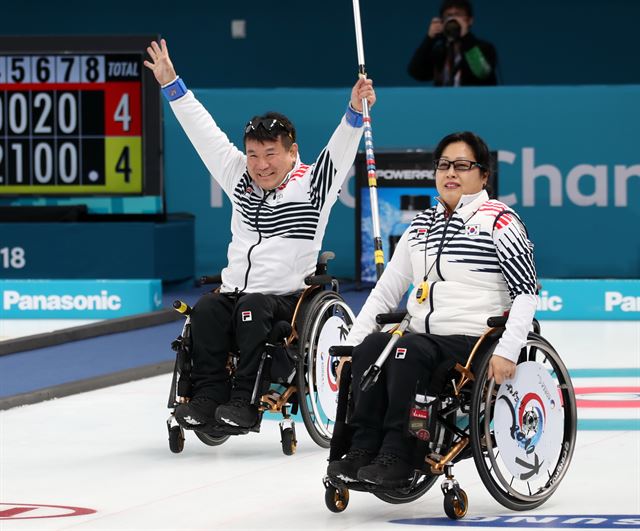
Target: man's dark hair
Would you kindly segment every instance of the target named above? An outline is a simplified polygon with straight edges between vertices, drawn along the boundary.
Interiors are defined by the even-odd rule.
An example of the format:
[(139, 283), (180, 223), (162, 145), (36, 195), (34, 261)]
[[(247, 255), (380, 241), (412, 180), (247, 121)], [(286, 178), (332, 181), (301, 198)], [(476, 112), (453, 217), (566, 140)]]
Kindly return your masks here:
[(283, 146), (288, 150), (292, 144), (296, 142), (296, 131), (294, 126), (290, 120), (283, 114), (275, 112), (268, 112), (263, 115), (254, 116), (245, 126), (243, 141), (245, 145), (247, 139), (255, 140), (262, 143), (267, 142), (274, 142), (281, 138)]
[(446, 136), (439, 142), (434, 152), (434, 160), (441, 158), (443, 152), (449, 144), (459, 142), (463, 142), (468, 145), (473, 152), (477, 163), (481, 165), (488, 174), (492, 174), (492, 162), (489, 148), (482, 138), (470, 131), (452, 133)]
[(442, 17), (445, 11), (451, 8), (457, 8), (465, 11), (468, 17), (473, 17), (473, 10), (471, 2), (468, 0), (444, 0), (441, 5), (440, 10), (440, 16)]

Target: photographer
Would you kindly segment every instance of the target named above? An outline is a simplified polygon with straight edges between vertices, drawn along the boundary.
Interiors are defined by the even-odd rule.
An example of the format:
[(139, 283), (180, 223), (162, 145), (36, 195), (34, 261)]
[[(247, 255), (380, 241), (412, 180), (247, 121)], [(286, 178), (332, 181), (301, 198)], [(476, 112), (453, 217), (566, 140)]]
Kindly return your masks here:
[(408, 68), (409, 74), (418, 81), (433, 81), (435, 86), (488, 86), (497, 84), (496, 71), (497, 57), (495, 49), (491, 43), (477, 39), (470, 31), (473, 21), (473, 12), (471, 4), (468, 0), (444, 0), (440, 9), (440, 16), (432, 19), (427, 36), (414, 54)]

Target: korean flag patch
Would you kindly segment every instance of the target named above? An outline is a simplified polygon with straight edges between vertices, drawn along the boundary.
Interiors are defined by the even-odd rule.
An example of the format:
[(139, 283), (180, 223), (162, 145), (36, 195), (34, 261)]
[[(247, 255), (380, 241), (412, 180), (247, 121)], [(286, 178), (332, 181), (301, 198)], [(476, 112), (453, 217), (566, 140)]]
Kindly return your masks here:
[(407, 350), (406, 348), (398, 348), (396, 349), (395, 358), (398, 359), (405, 359)]
[(250, 311), (242, 311), (242, 321), (245, 322), (252, 321), (252, 312)]
[(466, 225), (465, 227), (466, 235), (471, 237), (478, 236), (480, 233), (480, 224), (475, 224), (471, 225)]

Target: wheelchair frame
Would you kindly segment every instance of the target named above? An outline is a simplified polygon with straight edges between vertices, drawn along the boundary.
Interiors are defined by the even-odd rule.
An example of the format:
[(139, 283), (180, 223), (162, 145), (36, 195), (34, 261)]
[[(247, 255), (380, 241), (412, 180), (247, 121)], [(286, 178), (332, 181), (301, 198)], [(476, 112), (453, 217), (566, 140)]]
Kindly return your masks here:
[[(297, 442), (293, 417), (299, 408), (307, 431), (316, 444), (328, 449), (332, 434), (331, 426), (318, 401), (318, 394), (314, 374), (317, 360), (318, 339), (325, 322), (332, 316), (339, 316), (349, 329), (356, 317), (339, 294), (339, 282), (327, 273), (327, 262), (335, 256), (332, 252), (323, 252), (320, 257), (315, 274), (305, 279), (307, 286), (298, 299), (291, 322), (290, 332), (283, 342), (288, 356), (293, 366), (288, 378), (275, 382), (264, 375), (270, 374), (270, 365), (273, 354), (270, 348), (275, 345), (267, 344), (262, 356), (256, 378), (252, 400), (258, 407), (259, 415), (257, 424), (249, 429), (230, 426), (216, 426), (206, 430), (190, 430), (206, 445), (217, 446), (227, 441), (230, 436), (260, 431), (261, 420), (265, 412), (281, 414), (280, 429), (282, 450), (285, 455), (291, 455), (296, 452)], [(174, 413), (177, 406), (189, 400), (191, 393), (190, 375), (191, 357), (190, 306), (180, 301), (175, 301), (174, 308), (186, 317), (180, 336), (172, 343), (172, 349), (176, 351), (176, 359), (167, 407), (172, 410), (167, 421), (170, 451), (178, 454), (183, 450), (185, 441), (184, 428), (177, 423)], [(230, 353), (227, 367), (232, 376), (237, 364), (237, 353)], [(221, 277), (202, 277), (200, 284), (221, 283)]]
[[(431, 413), (436, 419), (434, 437), (427, 443), (417, 442), (416, 461), (421, 463), (407, 485), (401, 488), (389, 489), (362, 482), (347, 482), (327, 477), (322, 480), (325, 486), (325, 503), (331, 512), (342, 512), (348, 506), (349, 490), (366, 491), (389, 503), (405, 503), (416, 500), (429, 490), (442, 474), (445, 478), (441, 485), (445, 513), (452, 519), (464, 518), (468, 509), (468, 496), (452, 475), (455, 462), (472, 457), (482, 481), (492, 496), (505, 507), (519, 511), (533, 509), (547, 501), (559, 485), (569, 466), (575, 446), (577, 419), (575, 396), (568, 372), (557, 352), (540, 334), (539, 324), (534, 319), (534, 331), (529, 333), (526, 346), (522, 350), (517, 362), (538, 361), (554, 376), (563, 412), (562, 443), (555, 457), (555, 462), (545, 471), (548, 477), (535, 482), (523, 481), (512, 475), (498, 459), (499, 454), (492, 424), (498, 389), (493, 379), (488, 380), (487, 376), (490, 358), (504, 329), (507, 317), (495, 317), (488, 320), (489, 329), (478, 340), (464, 366), (458, 362), (450, 373), (450, 379), (438, 396)], [(329, 462), (341, 458), (349, 448), (351, 432), (347, 419), (351, 405), (350, 395), (351, 377), (350, 363), (346, 363), (341, 380), (338, 403), (338, 415), (330, 451)], [(459, 427), (457, 421), (459, 411), (469, 418), (465, 427)]]

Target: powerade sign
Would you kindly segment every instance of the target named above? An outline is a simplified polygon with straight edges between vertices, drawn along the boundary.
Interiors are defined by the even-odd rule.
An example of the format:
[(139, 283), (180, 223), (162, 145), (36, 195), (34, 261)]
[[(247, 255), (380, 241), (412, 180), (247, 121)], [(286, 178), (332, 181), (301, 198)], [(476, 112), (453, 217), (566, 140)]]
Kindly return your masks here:
[(542, 290), (540, 290), (536, 318), (547, 320), (640, 320), (640, 280), (575, 280), (541, 279)]
[(583, 529), (621, 529), (638, 528), (640, 524), (640, 515), (530, 515), (526, 516), (467, 516), (462, 520), (452, 520), (446, 517), (430, 518), (416, 518), (391, 520), (390, 523), (424, 526), (433, 526), (511, 528), (551, 528), (560, 529), (564, 528)]
[(161, 281), (157, 279), (143, 280), (0, 280), (0, 318), (5, 319), (105, 319), (149, 312), (159, 309), (162, 304), (162, 294)]

